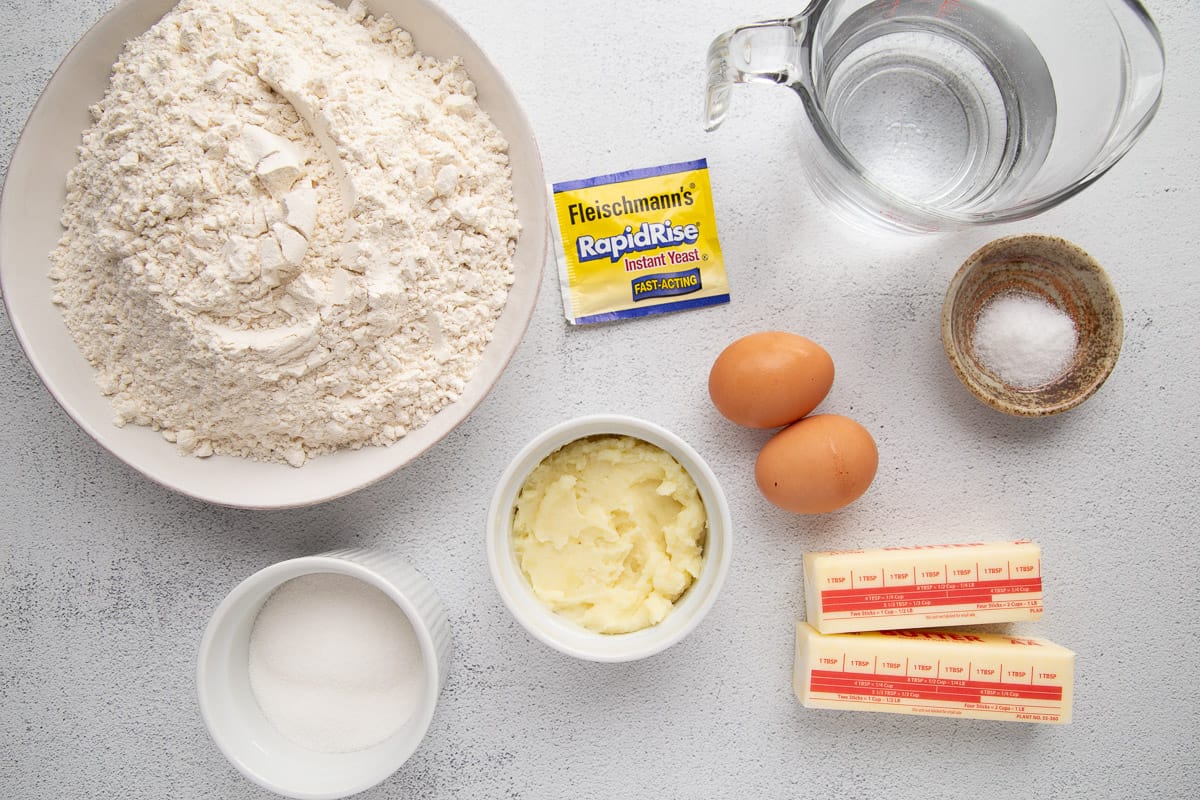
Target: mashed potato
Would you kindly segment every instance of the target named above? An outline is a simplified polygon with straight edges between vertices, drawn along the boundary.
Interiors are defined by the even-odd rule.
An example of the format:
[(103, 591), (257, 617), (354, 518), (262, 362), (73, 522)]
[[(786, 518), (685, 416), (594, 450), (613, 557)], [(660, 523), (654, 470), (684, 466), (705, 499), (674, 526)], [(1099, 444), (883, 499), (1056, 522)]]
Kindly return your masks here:
[(595, 632), (610, 634), (633, 632), (660, 623), (700, 573), (707, 526), (706, 510), (693, 479), (670, 454), (644, 441), (626, 436), (595, 436), (574, 441), (547, 457), (530, 473), (516, 500), (512, 539), (517, 561), (537, 597), (550, 609)]

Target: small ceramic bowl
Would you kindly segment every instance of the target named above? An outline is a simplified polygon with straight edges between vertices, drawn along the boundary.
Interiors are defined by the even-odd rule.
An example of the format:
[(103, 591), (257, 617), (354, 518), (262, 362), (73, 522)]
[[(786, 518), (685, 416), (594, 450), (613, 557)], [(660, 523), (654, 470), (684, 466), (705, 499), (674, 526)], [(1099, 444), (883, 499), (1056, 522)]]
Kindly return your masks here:
[[(204, 634), (198, 657), (197, 682), (199, 707), (213, 741), (234, 766), (250, 780), (281, 795), (306, 800), (331, 800), (358, 793), (386, 779), (414, 753), (427, 732), (450, 664), (451, 638), (445, 610), (429, 582), (410, 566), (387, 555), (368, 550), (345, 550), (280, 562), (255, 573), (233, 589), (216, 610)], [(317, 752), (293, 743), (273, 727), (260, 709), (250, 685), (248, 666), (249, 639), (257, 614), (273, 591), (288, 580), (313, 573), (334, 573), (358, 578), (383, 592), (397, 604), (409, 620), (420, 644), (423, 674), (421, 699), (411, 717), (395, 734), (370, 748), (344, 753)]]
[[(556, 650), (581, 659), (600, 662), (621, 662), (642, 659), (664, 650), (687, 636), (710, 610), (726, 578), (731, 558), (731, 525), (728, 504), (713, 472), (699, 455), (679, 437), (652, 423), (626, 416), (602, 415), (579, 418), (556, 425), (535, 438), (515, 457), (501, 478), (488, 513), (487, 552), (490, 570), (500, 596), (514, 617), (531, 635)], [(575, 440), (605, 434), (630, 436), (660, 447), (674, 457), (695, 481), (707, 514), (707, 531), (702, 572), (662, 621), (651, 627), (627, 634), (604, 634), (593, 632), (550, 610), (538, 599), (518, 563), (510, 540), (516, 499), (529, 473), (546, 457)]]
[[(977, 398), (995, 409), (1013, 415), (1031, 417), (1051, 415), (1073, 408), (1097, 392), (1114, 368), (1123, 342), (1123, 318), (1119, 299), (1103, 268), (1084, 250), (1061, 238), (1043, 235), (1019, 235), (998, 239), (983, 246), (968, 258), (951, 281), (942, 308), (942, 339), (946, 354), (959, 379)], [(996, 298), (1012, 292), (1035, 296), (1058, 308), (1073, 320), (1078, 338), (1073, 358), (1064, 372), (1041, 386), (1022, 388), (1005, 383), (981, 363), (972, 346), (980, 311)]]

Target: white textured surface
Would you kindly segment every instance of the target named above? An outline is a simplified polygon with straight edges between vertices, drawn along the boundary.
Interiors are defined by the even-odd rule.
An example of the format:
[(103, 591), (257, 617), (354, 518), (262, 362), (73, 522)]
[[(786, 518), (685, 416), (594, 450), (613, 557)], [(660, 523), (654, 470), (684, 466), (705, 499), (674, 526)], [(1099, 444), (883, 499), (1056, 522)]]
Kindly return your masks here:
[[(795, 12), (798, 6), (713, 1), (596, 3), (444, 1), (507, 75), (538, 131), (548, 179), (559, 180), (707, 155), (735, 301), (727, 306), (582, 331), (565, 326), (550, 264), (532, 327), (505, 377), (472, 418), (435, 450), (391, 478), (354, 496), (300, 512), (254, 513), (204, 506), (152, 485), (102, 451), (58, 409), (30, 370), (7, 325), (0, 326), (0, 479), (7, 489), (0, 529), (0, 795), (15, 798), (265, 797), (223, 760), (202, 729), (192, 683), (196, 647), (210, 611), (241, 578), (273, 561), (342, 546), (387, 544), (431, 578), (449, 609), (456, 644), (453, 668), (428, 740), (401, 772), (363, 797), (989, 797), (1192, 798), (1200, 771), (1200, 692), (1197, 688), (1200, 480), (1197, 210), (1200, 206), (1199, 18), (1191, 0), (1150, 1), (1169, 50), (1165, 105), (1143, 141), (1104, 180), (1051, 213), (1025, 223), (928, 239), (871, 239), (832, 220), (799, 178), (788, 126), (800, 115), (795, 97), (767, 88), (739, 91), (726, 126), (704, 135), (700, 121), (703, 54), (712, 35), (738, 22)], [(735, 562), (724, 592), (706, 621), (682, 644), (648, 661), (616, 666), (572, 661), (531, 640), (505, 611), (488, 579), (482, 537), (488, 496), (509, 458), (545, 426), (570, 416), (603, 411), (637, 414), (676, 431), (710, 462), (729, 496), (735, 527)], [(1079, 652), (1074, 724), (1060, 728), (804, 710), (791, 697), (792, 624), (802, 611), (801, 554), (806, 549), (935, 542), (1020, 534), (1035, 536), (1043, 545), (1048, 609), (1035, 631)], [(978, 403), (957, 383), (941, 351), (937, 325), (943, 291), (958, 264), (979, 245), (1001, 234), (1025, 231), (1064, 235), (1105, 263), (1126, 309), (1126, 342), (1117, 370), (1096, 397), (1067, 415), (1039, 421), (1004, 417)], [(751, 464), (766, 435), (725, 424), (706, 400), (705, 381), (710, 360), (733, 337), (763, 328), (788, 328), (823, 343), (837, 361), (838, 379), (823, 409), (855, 416), (878, 437), (882, 465), (873, 489), (846, 512), (808, 520), (769, 508), (754, 490)], [(107, 0), (7, 0), (0, 8), (0, 166), (5, 166), (25, 116), (60, 57), (108, 5)]]

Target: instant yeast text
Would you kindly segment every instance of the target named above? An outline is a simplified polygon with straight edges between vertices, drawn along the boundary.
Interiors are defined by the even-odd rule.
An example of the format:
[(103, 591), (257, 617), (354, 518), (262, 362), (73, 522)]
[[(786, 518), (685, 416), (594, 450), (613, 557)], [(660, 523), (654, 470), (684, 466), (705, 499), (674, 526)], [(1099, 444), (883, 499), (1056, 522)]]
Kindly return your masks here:
[(729, 302), (728, 284), (720, 251), (706, 161), (701, 160), (635, 170), (552, 185), (561, 282), (566, 318), (574, 324), (597, 323)]
[(1041, 553), (1039, 545), (1025, 540), (1013, 542), (979, 543), (808, 553), (804, 555), (807, 620), (821, 632), (832, 633), (1034, 620), (1040, 619), (1043, 608)]
[(1071, 721), (1075, 653), (1047, 640), (960, 630), (903, 630), (823, 635), (806, 622), (798, 622), (793, 687), (798, 700), (807, 708), (871, 711), (998, 720), (1065, 724)]

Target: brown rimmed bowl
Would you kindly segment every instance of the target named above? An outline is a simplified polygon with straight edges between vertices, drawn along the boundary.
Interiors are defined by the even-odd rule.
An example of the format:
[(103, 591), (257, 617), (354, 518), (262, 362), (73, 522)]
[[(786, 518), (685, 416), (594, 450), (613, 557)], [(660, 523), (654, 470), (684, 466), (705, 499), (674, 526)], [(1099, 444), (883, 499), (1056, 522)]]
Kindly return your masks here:
[[(1029, 417), (1047, 416), (1069, 410), (1092, 396), (1108, 378), (1118, 360), (1124, 329), (1120, 300), (1101, 265), (1080, 247), (1055, 236), (1032, 234), (1004, 237), (984, 245), (967, 259), (950, 282), (943, 305), (941, 324), (943, 347), (958, 378), (979, 400), (1006, 414)], [(1064, 373), (1040, 386), (1023, 389), (1006, 383), (985, 368), (976, 356), (972, 343), (979, 314), (995, 297), (1017, 292), (1040, 298), (1073, 318), (1078, 340), (1072, 361)]]

